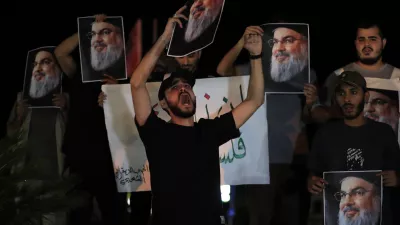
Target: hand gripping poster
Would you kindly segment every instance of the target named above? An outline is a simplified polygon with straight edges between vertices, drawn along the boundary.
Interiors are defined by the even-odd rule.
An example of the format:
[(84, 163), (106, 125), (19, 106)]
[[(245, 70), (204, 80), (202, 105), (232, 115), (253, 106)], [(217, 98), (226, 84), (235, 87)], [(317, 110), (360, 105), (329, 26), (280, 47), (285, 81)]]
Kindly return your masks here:
[(372, 171), (343, 171), (325, 172), (323, 175), (323, 179), (328, 183), (325, 187), (323, 195), (324, 201), (324, 225), (351, 225), (355, 224), (362, 225), (380, 225), (382, 220), (382, 213), (383, 187), (382, 176), (376, 175), (382, 172), (379, 170), (374, 170)]
[(269, 23), (261, 25), (261, 27), (264, 31), (263, 40), (263, 68), (265, 79), (265, 88), (269, 90), (270, 93), (279, 93), (302, 94), (305, 83), (310, 83), (310, 57), (309, 26), (308, 24), (298, 23)]
[[(134, 111), (129, 83), (119, 85), (103, 85), (102, 89), (108, 98), (103, 105), (105, 116), (105, 120), (114, 168), (117, 185), (119, 192), (149, 191), (151, 187), (150, 176), (151, 165), (147, 160), (145, 150), (134, 121)], [(240, 129), (241, 136), (220, 146), (219, 153), (221, 180), (221, 185), (260, 184), (269, 184), (269, 162), (268, 139), (268, 130), (266, 114), (266, 104), (264, 103)], [(231, 110), (246, 98), (249, 76), (238, 76), (236, 77), (210, 78), (197, 80), (194, 89), (197, 107), (195, 117), (195, 122), (202, 118), (208, 118), (212, 119)], [(152, 82), (147, 84), (153, 109), (160, 118), (169, 121), (171, 117), (159, 106), (158, 93), (160, 82)], [(173, 164), (178, 162), (170, 162)]]
[(23, 97), (27, 100), (27, 104), (32, 108), (58, 108), (54, 102), (56, 95), (62, 93), (62, 79), (63, 73), (58, 63), (54, 54), (55, 46), (46, 46), (38, 48), (29, 51), (27, 55), (25, 74), (23, 89)]
[(118, 80), (127, 79), (126, 60), (126, 54), (124, 32), (123, 17), (99, 15), (98, 16), (80, 17), (77, 19), (78, 23), (79, 45), (81, 63), (82, 79), (82, 83), (93, 82), (98, 82), (107, 77), (104, 75), (110, 76)]
[(182, 57), (205, 48), (213, 43), (216, 34), (218, 29), (224, 6), (225, 0), (190, 0), (183, 6), (185, 7), (180, 14), (184, 15), (188, 20), (181, 18), (182, 27), (178, 24), (175, 25), (172, 38), (169, 45), (167, 55), (174, 57)]

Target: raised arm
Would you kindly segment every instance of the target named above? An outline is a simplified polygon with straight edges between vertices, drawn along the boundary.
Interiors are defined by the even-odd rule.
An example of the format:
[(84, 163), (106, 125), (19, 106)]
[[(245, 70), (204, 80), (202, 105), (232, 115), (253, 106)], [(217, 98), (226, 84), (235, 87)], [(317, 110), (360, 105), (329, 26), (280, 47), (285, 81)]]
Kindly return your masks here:
[(254, 57), (255, 56), (260, 56), (262, 53), (262, 33), (258, 30), (254, 30), (253, 32), (245, 36), (245, 41), (244, 46), (249, 52), (251, 56), (249, 57), (253, 57), (256, 59), (250, 59), (251, 68), (251, 72), (248, 89), (247, 95), (245, 100), (238, 105), (232, 112), (235, 122), (237, 128), (240, 128), (254, 113), (264, 102), (265, 97), (264, 92), (264, 77), (262, 69), (262, 62), (261, 57)]
[(62, 42), (56, 47), (55, 51), (55, 55), (61, 68), (68, 77), (72, 78), (76, 71), (76, 63), (72, 57), (71, 54), (74, 49), (78, 46), (79, 42), (78, 33), (75, 33), (75, 34), (69, 37)]
[(217, 74), (221, 75), (222, 76), (234, 76), (238, 75), (235, 70), (234, 63), (241, 52), (244, 46), (244, 37), (247, 35), (251, 33), (260, 32), (262, 33), (263, 31), (260, 27), (256, 26), (250, 26), (246, 28), (245, 32), (238, 42), (236, 43), (234, 47), (229, 50), (229, 51), (223, 58), (220, 62), (217, 68)]
[(183, 18), (187, 20), (187, 18), (180, 13), (186, 8), (186, 5), (176, 12), (175, 16), (169, 19), (164, 32), (146, 55), (144, 56), (142, 60), (133, 73), (130, 80), (133, 104), (135, 112), (137, 122), (140, 126), (144, 125), (151, 112), (151, 104), (149, 95), (148, 91), (146, 87), (146, 82), (154, 68), (161, 54), (165, 48), (168, 43), (170, 42), (175, 24), (178, 24), (180, 28), (182, 28), (182, 24), (179, 18)]

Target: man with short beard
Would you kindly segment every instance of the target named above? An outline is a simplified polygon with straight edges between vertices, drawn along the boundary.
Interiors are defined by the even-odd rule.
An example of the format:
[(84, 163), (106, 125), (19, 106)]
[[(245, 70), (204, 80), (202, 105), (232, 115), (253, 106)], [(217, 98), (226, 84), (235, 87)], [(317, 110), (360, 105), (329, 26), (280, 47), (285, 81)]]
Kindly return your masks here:
[[(358, 61), (349, 64), (336, 70), (326, 79), (325, 84), (320, 91), (319, 98), (314, 102), (314, 106), (311, 115), (314, 120), (320, 122), (325, 122), (332, 118), (339, 118), (343, 116), (335, 105), (332, 105), (333, 99), (331, 95), (334, 81), (338, 75), (339, 75), (344, 71), (356, 71), (366, 78), (372, 78), (391, 79), (400, 78), (400, 69), (397, 68), (382, 60), (382, 55), (387, 41), (379, 25), (375, 23), (362, 23), (358, 25), (355, 42), (356, 52), (357, 50)], [(313, 96), (318, 96), (317, 90), (315, 86), (311, 89), (307, 89), (306, 92)]]
[(184, 36), (186, 42), (191, 42), (200, 37), (203, 32), (213, 23), (220, 13), (222, 6), (224, 0), (195, 0), (190, 9), (189, 19), (188, 22), (185, 33), (185, 38)]
[(382, 175), (384, 188), (383, 207), (383, 218), (384, 224), (391, 224), (392, 216), (392, 211), (390, 199), (391, 197), (390, 191), (394, 188), (399, 189), (400, 161), (400, 150), (396, 135), (390, 126), (364, 117), (363, 111), (366, 100), (370, 98), (367, 89), (365, 80), (358, 72), (352, 71), (346, 71), (341, 74), (334, 83), (334, 94), (336, 103), (340, 106), (344, 118), (326, 123), (316, 134), (314, 138), (312, 148), (310, 153), (308, 166), (310, 171), (308, 186), (309, 191), (314, 194), (320, 194), (327, 183), (322, 177), (323, 172), (332, 171), (352, 171), (375, 170), (382, 170), (383, 172), (376, 175)]
[(195, 122), (194, 117), (196, 110), (196, 97), (193, 90), (195, 80), (191, 73), (181, 71), (173, 72), (162, 81), (158, 95), (161, 107), (172, 117), (169, 123), (158, 117), (152, 108), (146, 82), (157, 61), (165, 47), (171, 40), (174, 26), (181, 23), (180, 18), (185, 18), (181, 13), (186, 7), (182, 7), (168, 22), (163, 33), (143, 59), (131, 77), (131, 85), (132, 97), (135, 114), (135, 122), (144, 145), (149, 163), (151, 174), (152, 202), (152, 225), (169, 224), (181, 225), (185, 224), (198, 225), (202, 224), (215, 225), (221, 225), (222, 205), (220, 187), (220, 177), (219, 146), (241, 135), (239, 129), (264, 102), (264, 84), (261, 57), (262, 48), (261, 33), (256, 32), (246, 41), (244, 46), (250, 52), (251, 66), (251, 72), (248, 91), (246, 99), (231, 111), (214, 119), (201, 119)]
[(272, 39), (268, 41), (269, 44), (272, 49), (271, 64), (271, 72), (270, 70), (271, 79), (276, 82), (287, 82), (291, 80), (297, 76), (307, 75), (305, 78), (303, 83), (306, 83), (308, 81), (308, 37), (307, 30), (302, 29), (301, 25), (296, 25), (284, 24), (279, 26), (273, 30), (274, 35)]
[(370, 97), (364, 108), (364, 115), (369, 118), (379, 122), (384, 122), (391, 126), (396, 133), (398, 132), (399, 120), (400, 112), (399, 114), (398, 91), (392, 91), (377, 89), (369, 89)]
[(340, 191), (334, 194), (335, 199), (339, 202), (338, 223), (340, 225), (377, 225), (380, 219), (381, 209), (381, 199), (379, 190), (375, 184), (380, 184), (380, 178), (376, 176), (372, 177), (368, 174), (367, 176), (352, 176), (346, 177), (340, 181)]

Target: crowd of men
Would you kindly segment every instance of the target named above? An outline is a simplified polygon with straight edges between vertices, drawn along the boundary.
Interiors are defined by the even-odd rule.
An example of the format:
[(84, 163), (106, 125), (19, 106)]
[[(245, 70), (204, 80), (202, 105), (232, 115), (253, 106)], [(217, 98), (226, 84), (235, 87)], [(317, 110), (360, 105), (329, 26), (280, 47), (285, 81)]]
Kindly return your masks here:
[[(248, 26), (235, 46), (222, 58), (215, 72), (220, 76), (250, 75), (248, 97), (233, 110), (213, 120), (201, 120), (196, 124), (193, 119), (196, 108), (195, 96), (192, 89), (198, 78), (207, 78), (198, 67), (202, 54), (200, 50), (183, 57), (174, 57), (177, 67), (164, 70), (162, 58), (173, 33), (174, 25), (184, 19), (181, 8), (168, 22), (164, 31), (140, 62), (128, 62), (129, 80), (117, 80), (106, 74), (103, 81), (83, 84), (78, 65), (72, 55), (79, 45), (78, 34), (72, 35), (59, 44), (54, 52), (42, 52), (51, 62), (37, 65), (34, 69), (47, 74), (53, 71), (63, 71), (70, 86), (60, 95), (55, 96), (53, 104), (61, 108), (35, 109), (29, 107), (19, 93), (8, 123), (7, 135), (11, 136), (22, 128), (29, 129), (28, 148), (32, 149), (30, 160), (40, 157), (53, 163), (42, 167), (40, 172), (53, 176), (65, 176), (70, 173), (79, 174), (84, 180), (78, 188), (89, 192), (93, 199), (83, 206), (70, 212), (51, 215), (52, 224), (86, 225), (91, 223), (94, 206), (98, 206), (103, 224), (122, 224), (126, 209), (125, 195), (117, 192), (102, 106), (107, 97), (101, 91), (101, 85), (110, 85), (130, 82), (136, 122), (150, 164), (152, 192), (133, 192), (130, 200), (131, 206), (132, 224), (221, 224), (222, 207), (220, 198), (218, 147), (229, 140), (238, 137), (239, 129), (264, 102), (264, 74), (262, 66), (262, 40), (263, 30), (257, 26)], [(397, 136), (399, 114), (398, 96), (394, 97), (379, 89), (369, 90), (364, 77), (391, 79), (396, 78), (399, 70), (381, 59), (387, 40), (378, 24), (361, 24), (357, 29), (355, 44), (359, 59), (339, 69), (330, 75), (322, 88), (318, 87), (314, 71), (310, 82), (304, 86), (304, 95), (276, 95), (268, 100), (268, 107), (275, 109), (268, 113), (270, 135), (280, 141), (280, 145), (269, 145), (270, 185), (239, 185), (234, 187), (235, 191), (233, 198), (235, 210), (233, 225), (250, 224), (307, 224), (310, 201), (310, 193), (320, 195), (327, 182), (321, 178), (325, 171), (382, 170), (384, 184), (383, 211), (383, 225), (400, 224), (394, 212), (399, 209), (400, 191), (400, 151)], [(363, 224), (368, 211), (374, 208), (344, 196), (341, 205), (339, 224)], [(145, 84), (150, 81), (161, 81), (159, 99), (163, 109), (172, 117), (169, 123), (160, 119), (152, 110)], [(187, 171), (165, 174), (165, 162), (178, 161), (185, 162), (179, 156), (186, 157), (197, 150), (205, 152), (207, 161), (191, 161), (184, 164)], [(286, 113), (301, 110), (297, 123), (305, 124), (297, 132), (298, 137), (304, 137), (306, 144), (292, 146), (284, 142), (295, 128), (286, 125), (290, 117)], [(279, 52), (288, 58), (274, 61), (271, 73), (279, 80), (281, 67), (293, 62), (288, 59), (302, 55), (295, 49), (286, 49), (280, 40), (273, 44), (282, 45)], [(247, 71), (243, 72), (234, 63), (243, 49), (249, 52), (249, 64), (244, 66)], [(311, 152), (299, 167), (293, 168), (294, 154), (296, 152)], [(363, 161), (349, 161), (349, 150), (358, 148)], [(315, 124), (320, 128), (313, 137), (308, 137), (306, 124)], [(113, 39), (97, 40), (106, 49)], [(361, 213), (344, 212), (346, 204)], [(199, 174), (203, 179), (188, 179), (192, 173)], [(344, 179), (342, 186), (345, 192), (351, 189)], [(96, 65), (101, 65), (105, 57), (96, 57)], [(174, 149), (172, 156), (164, 153), (163, 149)], [(364, 185), (369, 186), (368, 181), (359, 181)], [(294, 192), (299, 198), (291, 198)]]

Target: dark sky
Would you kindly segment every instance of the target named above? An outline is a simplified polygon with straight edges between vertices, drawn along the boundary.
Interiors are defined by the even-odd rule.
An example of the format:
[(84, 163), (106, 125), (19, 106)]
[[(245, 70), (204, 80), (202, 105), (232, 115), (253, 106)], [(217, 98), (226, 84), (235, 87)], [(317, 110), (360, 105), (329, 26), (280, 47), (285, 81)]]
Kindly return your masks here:
[[(354, 22), (361, 17), (376, 19), (385, 24), (388, 41), (384, 60), (400, 68), (400, 62), (398, 55), (396, 60), (396, 53), (400, 52), (400, 34), (398, 14), (391, 14), (390, 9), (395, 7), (380, 1), (371, 5), (367, 4), (357, 5), (353, 10), (344, 5), (331, 5), (334, 3), (324, 1), (319, 5), (292, 2), (251, 0), (227, 0), (217, 34), (214, 43), (202, 52), (202, 65), (209, 71), (214, 71), (219, 61), (223, 56), (239, 39), (247, 26), (272, 22), (276, 22), (275, 18), (283, 18), (289, 22), (310, 23), (311, 67), (316, 70), (319, 80), (323, 81), (330, 72), (355, 60), (354, 37), (355, 37)], [(181, 0), (157, 1), (120, 1), (114, 0), (103, 4), (98, 1), (79, 1), (88, 5), (83, 6), (77, 5), (78, 1), (30, 1), (29, 3), (15, 2), (13, 11), (9, 8), (3, 8), (7, 16), (3, 15), (7, 24), (3, 31), (11, 35), (3, 35), (3, 44), (8, 51), (12, 52), (12, 57), (7, 57), (2, 60), (2, 67), (7, 69), (6, 84), (1, 90), (2, 101), (0, 120), (0, 138), (4, 135), (7, 119), (17, 93), (22, 89), (27, 51), (42, 46), (57, 45), (66, 38), (77, 31), (77, 17), (104, 13), (111, 16), (123, 16), (126, 36), (137, 18), (143, 18), (143, 51), (145, 52), (152, 46), (152, 18), (158, 18), (160, 31), (163, 30), (168, 17), (174, 14), (185, 2)], [(245, 50), (239, 60), (245, 60), (247, 56)], [(14, 16), (8, 16), (13, 12)]]

